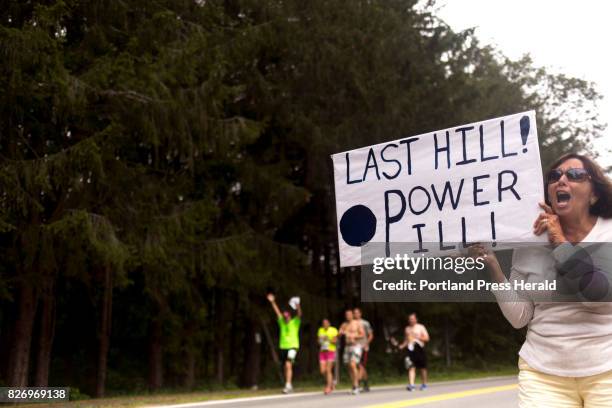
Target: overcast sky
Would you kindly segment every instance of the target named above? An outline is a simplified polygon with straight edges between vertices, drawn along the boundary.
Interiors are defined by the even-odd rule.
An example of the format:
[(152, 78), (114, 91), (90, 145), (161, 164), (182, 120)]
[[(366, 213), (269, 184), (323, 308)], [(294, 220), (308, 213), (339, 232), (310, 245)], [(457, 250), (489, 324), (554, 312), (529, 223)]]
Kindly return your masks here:
[(606, 165), (612, 165), (612, 144), (612, 60), (609, 42), (612, 38), (612, 2), (604, 0), (584, 0), (580, 1), (558, 0), (437, 0), (438, 15), (456, 31), (476, 26), (476, 34), (483, 44), (493, 44), (507, 56), (516, 59), (526, 53), (530, 54), (536, 65), (550, 68), (552, 72), (559, 72), (595, 82), (599, 91), (604, 97), (599, 106), (600, 118), (608, 124), (605, 135), (596, 145), (600, 154), (599, 163)]

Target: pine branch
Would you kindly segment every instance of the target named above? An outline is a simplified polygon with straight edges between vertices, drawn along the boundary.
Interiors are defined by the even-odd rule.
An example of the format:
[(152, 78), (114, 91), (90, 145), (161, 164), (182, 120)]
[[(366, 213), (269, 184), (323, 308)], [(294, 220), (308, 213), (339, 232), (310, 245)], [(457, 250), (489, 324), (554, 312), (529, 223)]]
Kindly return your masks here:
[(137, 101), (143, 103), (154, 103), (152, 102), (161, 103), (170, 103), (159, 99), (155, 99), (145, 95), (132, 90), (128, 90), (124, 91), (120, 90), (108, 89), (106, 90), (102, 90), (97, 92), (101, 95), (115, 97), (113, 96), (118, 96)]

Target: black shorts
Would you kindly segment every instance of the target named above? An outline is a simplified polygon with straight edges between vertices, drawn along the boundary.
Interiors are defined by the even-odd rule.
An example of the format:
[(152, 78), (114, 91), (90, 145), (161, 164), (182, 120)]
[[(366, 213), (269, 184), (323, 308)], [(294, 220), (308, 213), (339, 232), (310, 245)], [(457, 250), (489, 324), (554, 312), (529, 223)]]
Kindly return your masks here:
[[(295, 361), (295, 357), (297, 354), (298, 349), (292, 348), (294, 349), (281, 349), (280, 351), (280, 355), (281, 363), (284, 363), (288, 361), (292, 363), (296, 362)], [(293, 357), (290, 355), (293, 354)]]
[(424, 348), (415, 342), (413, 350), (408, 350), (408, 357), (411, 359), (412, 363), (416, 368), (423, 369), (427, 368), (427, 356)]

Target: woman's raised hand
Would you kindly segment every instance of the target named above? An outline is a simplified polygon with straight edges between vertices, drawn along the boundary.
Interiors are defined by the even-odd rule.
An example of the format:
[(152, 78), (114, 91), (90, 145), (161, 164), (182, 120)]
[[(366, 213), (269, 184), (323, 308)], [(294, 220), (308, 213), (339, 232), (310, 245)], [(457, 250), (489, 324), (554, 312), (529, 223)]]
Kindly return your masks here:
[(492, 281), (498, 283), (505, 282), (506, 279), (498, 260), (494, 252), (490, 249), (486, 248), (482, 243), (476, 243), (469, 246), (468, 253), (471, 257), (476, 258), (482, 258), (484, 263), (488, 267), (490, 275)]
[(470, 257), (477, 258), (482, 258), (485, 265), (490, 266), (498, 263), (495, 253), (491, 250), (486, 248), (482, 243), (474, 243), (468, 247), (468, 253)]
[(553, 245), (557, 246), (567, 241), (563, 232), (559, 218), (554, 212), (551, 207), (544, 203), (539, 203), (539, 206), (545, 211), (539, 215), (534, 222), (533, 226), (534, 230), (534, 234), (538, 236), (547, 231), (549, 240)]

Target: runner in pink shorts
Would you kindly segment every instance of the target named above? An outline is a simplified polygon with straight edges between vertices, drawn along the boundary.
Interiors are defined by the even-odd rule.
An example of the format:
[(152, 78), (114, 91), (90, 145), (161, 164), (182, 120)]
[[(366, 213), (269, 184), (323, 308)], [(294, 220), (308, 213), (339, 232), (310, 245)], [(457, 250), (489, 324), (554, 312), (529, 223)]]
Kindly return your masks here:
[(320, 351), (319, 354), (319, 361), (322, 362), (330, 362), (334, 363), (335, 361), (336, 355), (335, 351), (331, 351), (327, 350), (329, 351)]
[(318, 339), (320, 346), (319, 359), (320, 367), (320, 371), (325, 380), (326, 385), (324, 391), (325, 394), (329, 394), (334, 388), (332, 372), (336, 357), (336, 344), (338, 333), (338, 331), (335, 327), (331, 326), (329, 319), (324, 318), (321, 326), (318, 331)]

